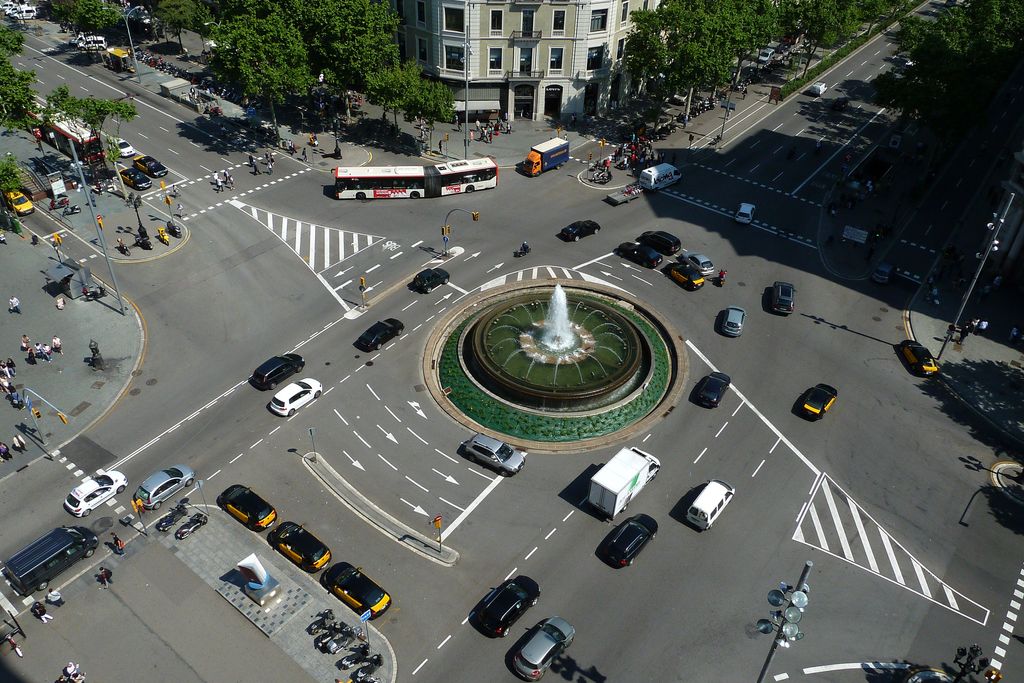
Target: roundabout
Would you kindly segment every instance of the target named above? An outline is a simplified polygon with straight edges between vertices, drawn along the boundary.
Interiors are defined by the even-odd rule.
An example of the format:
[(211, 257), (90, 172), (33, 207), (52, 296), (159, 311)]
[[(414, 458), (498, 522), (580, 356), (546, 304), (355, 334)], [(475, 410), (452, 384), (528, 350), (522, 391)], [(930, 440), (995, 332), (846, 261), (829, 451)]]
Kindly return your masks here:
[(424, 356), (424, 379), (434, 398), (450, 417), (474, 430), (515, 440), (536, 450), (575, 451), (619, 441), (649, 427), (650, 422), (670, 412), (684, 387), (688, 366), (681, 336), (642, 302), (614, 287), (591, 282), (552, 279), (545, 283), (514, 283), (483, 291), (443, 318), (431, 333)]

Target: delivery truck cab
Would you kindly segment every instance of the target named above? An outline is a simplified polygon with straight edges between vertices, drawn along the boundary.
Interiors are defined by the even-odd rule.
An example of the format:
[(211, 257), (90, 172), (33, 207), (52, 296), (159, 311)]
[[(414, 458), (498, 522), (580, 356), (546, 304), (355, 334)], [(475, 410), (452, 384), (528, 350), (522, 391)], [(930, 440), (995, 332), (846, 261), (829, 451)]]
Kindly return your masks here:
[(610, 519), (626, 508), (630, 502), (651, 481), (655, 478), (661, 466), (660, 461), (654, 456), (639, 449), (630, 447), (622, 449), (594, 474), (590, 483), (588, 503), (603, 516)]
[(650, 191), (655, 191), (673, 184), (679, 181), (681, 177), (681, 172), (674, 166), (670, 164), (659, 164), (643, 170), (640, 173), (639, 185), (644, 189)]
[(556, 137), (532, 147), (522, 165), (523, 172), (529, 176), (536, 176), (546, 171), (564, 164), (569, 160), (569, 144), (568, 140)]

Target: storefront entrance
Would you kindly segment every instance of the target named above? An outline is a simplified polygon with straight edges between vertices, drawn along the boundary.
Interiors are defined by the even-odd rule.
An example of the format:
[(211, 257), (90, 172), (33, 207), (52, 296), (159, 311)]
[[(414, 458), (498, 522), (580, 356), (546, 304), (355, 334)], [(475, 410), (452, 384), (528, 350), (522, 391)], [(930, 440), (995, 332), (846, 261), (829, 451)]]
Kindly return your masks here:
[(527, 84), (516, 85), (514, 91), (514, 113), (516, 117), (521, 118), (533, 119), (534, 114), (535, 86)]
[(543, 110), (544, 116), (553, 119), (560, 119), (563, 90), (561, 85), (550, 85), (545, 87), (544, 98), (544, 108)]

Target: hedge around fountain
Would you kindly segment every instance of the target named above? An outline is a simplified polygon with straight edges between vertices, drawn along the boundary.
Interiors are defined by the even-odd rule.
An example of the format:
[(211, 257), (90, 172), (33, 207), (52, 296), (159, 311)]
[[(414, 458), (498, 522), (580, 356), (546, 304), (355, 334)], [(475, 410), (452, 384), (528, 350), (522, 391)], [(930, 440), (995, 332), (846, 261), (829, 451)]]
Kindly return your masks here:
[(652, 353), (652, 372), (647, 389), (635, 395), (629, 400), (594, 414), (565, 416), (540, 414), (511, 407), (482, 390), (474, 381), (465, 375), (459, 359), (459, 342), (463, 331), (476, 317), (470, 315), (449, 331), (441, 352), (438, 368), (438, 380), (445, 391), (447, 400), (472, 420), (482, 426), (515, 438), (552, 443), (574, 442), (607, 436), (633, 424), (650, 414), (670, 391), (674, 379), (673, 362), (662, 333), (645, 317), (618, 305), (604, 297), (588, 296), (585, 290), (571, 284), (576, 299), (591, 299), (613, 307), (616, 311), (631, 321), (648, 340)]

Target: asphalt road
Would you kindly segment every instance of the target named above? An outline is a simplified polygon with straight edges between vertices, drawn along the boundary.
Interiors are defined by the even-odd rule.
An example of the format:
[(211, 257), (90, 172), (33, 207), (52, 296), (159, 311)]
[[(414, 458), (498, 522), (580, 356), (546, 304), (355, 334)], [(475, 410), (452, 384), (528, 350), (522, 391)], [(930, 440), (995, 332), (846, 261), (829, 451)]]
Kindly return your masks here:
[[(753, 680), (770, 642), (752, 628), (767, 613), (766, 592), (780, 581), (795, 582), (805, 559), (815, 561), (803, 641), (779, 653), (773, 671), (861, 681), (864, 672), (810, 669), (866, 661), (944, 662), (962, 644), (978, 642), (989, 651), (1019, 569), (1013, 535), (976, 499), (966, 527), (958, 522), (986, 474), (967, 469), (959, 457), (987, 454), (906, 372), (891, 348), (905, 336), (901, 310), (910, 289), (834, 279), (819, 262), (816, 229), (824, 187), (846, 141), (859, 134), (878, 142), (885, 134), (882, 117), (863, 101), (838, 118), (816, 101), (800, 96), (736, 122), (724, 151), (695, 158), (680, 186), (618, 208), (599, 201), (608, 190), (585, 187), (572, 165), (533, 180), (503, 169), (499, 189), (458, 199), (355, 203), (325, 199), (329, 175), (283, 158), (275, 170), (277, 183), (236, 170), (237, 191), (218, 196), (204, 181), (187, 186), (191, 241), (169, 258), (119, 267), (118, 276), (146, 319), (150, 346), (136, 388), (104, 422), (64, 450), (84, 470), (118, 465), (134, 484), (155, 468), (184, 461), (209, 481), (208, 496), (236, 481), (250, 484), (274, 503), (283, 517), (307, 524), (344, 560), (360, 565), (396, 597), (396, 606), (377, 623), (398, 652), (400, 680), (499, 680), (509, 676), (506, 657), (525, 627), (555, 613), (576, 624), (577, 640), (552, 673), (570, 681)], [(418, 374), (423, 341), (433, 318), (488, 282), (585, 276), (614, 284), (645, 300), (681, 330), (691, 350), (690, 384), (713, 367), (731, 375), (736, 389), (716, 412), (683, 402), (636, 441), (663, 460), (662, 474), (629, 510), (658, 518), (662, 532), (633, 568), (609, 570), (593, 554), (610, 527), (580, 506), (588, 471), (616, 449), (561, 456), (532, 453), (522, 474), (505, 480), (460, 458), (455, 447), (470, 434), (433, 406)], [(309, 476), (297, 459), (312, 448), (308, 428), (316, 427), (316, 449), (379, 507), (426, 534), (435, 513), (453, 521), (477, 503), (445, 540), (462, 554), (450, 570), (427, 562), (368, 528)], [(122, 133), (189, 181), (246, 157), (202, 142), (180, 113), (145, 100), (141, 116)], [(610, 250), (647, 229), (665, 229), (730, 272), (728, 286), (685, 293), (661, 274), (623, 262)], [(19, 513), (4, 535), (6, 549), (68, 519), (59, 502), (77, 479), (72, 473), (32, 467), (5, 496), (5, 508)], [(327, 393), (290, 420), (267, 411), (268, 396), (245, 383), (251, 369), (269, 355), (295, 349), (307, 359), (305, 374), (323, 381)], [(527, 573), (541, 585), (542, 598), (504, 642), (488, 641), (464, 620), (489, 587), (516, 573)], [(686, 498), (711, 476), (736, 485), (737, 497), (714, 529), (701, 535), (681, 522)], [(423, 296), (407, 290), (408, 279), (437, 256), (444, 213), (456, 206), (482, 212), (479, 224), (454, 216), (450, 285)], [(840, 388), (838, 405), (824, 421), (810, 424), (792, 412), (800, 393), (821, 381)], [(869, 47), (840, 69), (836, 89), (852, 94), (885, 64), (889, 49)], [(377, 354), (359, 353), (351, 343), (374, 319), (401, 318), (407, 333)], [(797, 313), (784, 319), (763, 310), (764, 289), (777, 279), (793, 282), (798, 290)], [(86, 68), (92, 78), (49, 62), (43, 80), (102, 90), (110, 75)], [(713, 329), (718, 310), (740, 304), (750, 315), (742, 338), (726, 339)], [(553, 236), (568, 221), (596, 219), (604, 230), (574, 245)], [(757, 202), (761, 229), (734, 224), (730, 214), (741, 200)], [(358, 276), (366, 277), (374, 305), (360, 315)], [(526, 238), (535, 249), (518, 260), (511, 253)], [(815, 156), (813, 140), (825, 136), (827, 148)]]

